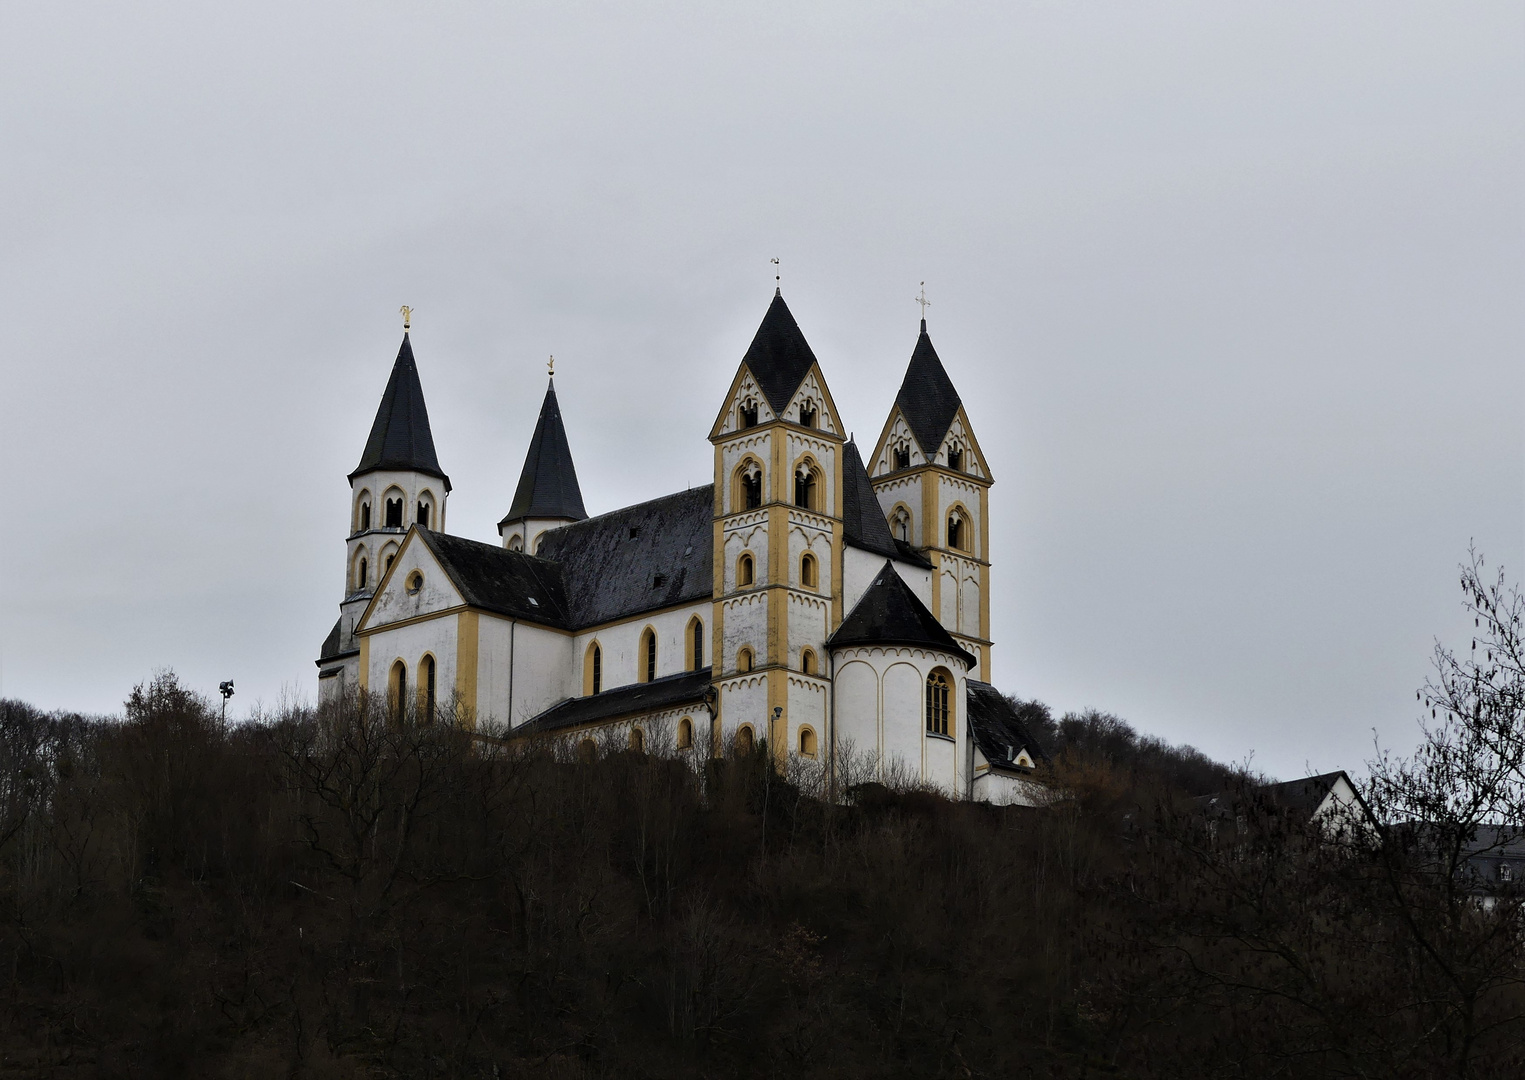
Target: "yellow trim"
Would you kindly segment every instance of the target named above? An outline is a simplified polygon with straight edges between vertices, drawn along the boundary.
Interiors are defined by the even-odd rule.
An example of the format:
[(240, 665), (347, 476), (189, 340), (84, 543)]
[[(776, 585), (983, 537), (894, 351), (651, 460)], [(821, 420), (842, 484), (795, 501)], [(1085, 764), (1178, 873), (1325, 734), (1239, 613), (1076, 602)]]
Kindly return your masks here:
[[(656, 631), (649, 622), (638, 637), (637, 674), (637, 683), (646, 683), (652, 681), (659, 676), (660, 666), (660, 647)], [(647, 645), (648, 634), (652, 643), (649, 651)], [(647, 661), (650, 653), (651, 660)]]
[[(814, 759), (818, 756), (819, 748), (819, 740), (813, 726), (806, 724), (800, 726), (796, 734), (795, 749), (800, 755)], [(811, 749), (807, 751), (803, 748), (804, 738), (808, 734), (810, 738)]]
[[(718, 439), (728, 439), (734, 437), (735, 432), (731, 435), (724, 435), (721, 429), (728, 413), (736, 402), (737, 395), (745, 377), (752, 373), (744, 361), (739, 364), (738, 368), (708, 437), (712, 442)], [(754, 375), (752, 382), (758, 383)]]
[[(601, 650), (601, 644), (598, 639), (594, 638), (585, 649), (583, 681), (583, 696), (590, 696), (595, 693), (593, 674), (593, 659), (595, 650)], [(600, 654), (600, 685), (598, 693), (602, 691), (602, 658)]]
[[(681, 750), (693, 749), (694, 726), (692, 718), (684, 715), (678, 722), (675, 735), (675, 748)], [(688, 726), (688, 738), (686, 743), (684, 740), (684, 725)]]
[[(812, 550), (801, 551), (799, 562), (799, 578), (801, 590), (815, 592), (819, 590), (819, 560)], [(812, 569), (809, 576), (815, 580), (807, 580), (807, 565)]]
[(897, 418), (902, 418), (903, 414), (898, 404), (893, 404), (876, 443), (870, 459), (865, 462), (865, 467), (869, 472), (872, 480), (876, 475), (873, 470), (887, 449), (888, 436), (893, 429)]
[(452, 607), (438, 610), (383, 624), (354, 631), (355, 636), (362, 639), (395, 629), (453, 615), (473, 609), (466, 605), (459, 605)]
[(473, 610), (459, 612), (457, 619), (456, 690), (456, 703), (459, 719), (464, 726), (474, 730), (477, 705), (479, 651), (479, 614)]
[(954, 499), (945, 509), (941, 516), (943, 545), (947, 550), (980, 559), (982, 553), (971, 550), (965, 547), (955, 546), (947, 539), (947, 521), (958, 511), (962, 516), (965, 527), (975, 524), (971, 520), (973, 516), (961, 499)]
[(369, 642), (368, 637), (361, 637), (358, 642), (359, 647), (358, 670), (358, 687), (363, 692), (368, 691), (369, 677)]
[(975, 435), (971, 423), (961, 403), (955, 414), (955, 420), (962, 421), (964, 436), (970, 446), (976, 451), (983, 476), (976, 476), (972, 474), (962, 473), (956, 475), (966, 475), (972, 481), (988, 486), (994, 483), (995, 479), (982, 449)]
[[(752, 588), (757, 585), (756, 566), (756, 557), (748, 550), (744, 549), (737, 555), (736, 567), (734, 577), (734, 591)], [(743, 581), (742, 567), (744, 563), (750, 563), (752, 572), (749, 580)]]
[[(809, 646), (803, 646), (801, 650), (800, 667), (800, 673), (817, 677), (820, 673), (818, 669), (819, 660), (815, 649)], [(807, 668), (806, 661), (807, 655), (812, 662), (811, 666)]]
[(702, 656), (696, 659), (693, 645), (694, 641), (694, 623), (698, 623), (702, 634), (704, 622), (700, 615), (694, 614), (684, 626), (684, 643), (685, 661), (684, 670), (689, 671), (699, 670), (699, 666), (702, 662)]

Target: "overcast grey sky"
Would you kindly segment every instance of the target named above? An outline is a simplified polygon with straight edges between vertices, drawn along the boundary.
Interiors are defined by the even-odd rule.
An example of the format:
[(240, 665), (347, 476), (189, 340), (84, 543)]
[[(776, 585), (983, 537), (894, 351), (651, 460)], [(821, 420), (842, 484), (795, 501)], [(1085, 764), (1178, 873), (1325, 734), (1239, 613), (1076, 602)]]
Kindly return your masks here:
[(877, 437), (915, 341), (917, 283), (927, 281), (930, 328), (993, 468), (995, 681), (1062, 710), (1096, 705), (1153, 732), (1281, 775), (1361, 764), (1376, 728), (1390, 746), (1409, 747), (1433, 637), (1464, 634), (1455, 571), (1471, 541), (1518, 573), (1525, 564), (1525, 472), (1521, 446), (1525, 5), (1516, 4), (687, 4), (463, 3), (59, 4), (8, 2), (0, 80), (1, 457), (10, 512), (0, 543), (0, 693), (50, 707), (108, 711), (158, 665), (204, 688), (236, 678), (235, 712), (316, 691), (313, 661), (342, 591), (347, 485), (400, 340), (399, 304), (416, 307), (414, 342), (441, 463), (453, 479), (450, 531), (489, 541), (510, 500), (554, 351), (562, 407), (590, 514), (710, 480), (708, 428), (773, 288), (770, 256), (782, 257), (785, 294), (859, 440)]

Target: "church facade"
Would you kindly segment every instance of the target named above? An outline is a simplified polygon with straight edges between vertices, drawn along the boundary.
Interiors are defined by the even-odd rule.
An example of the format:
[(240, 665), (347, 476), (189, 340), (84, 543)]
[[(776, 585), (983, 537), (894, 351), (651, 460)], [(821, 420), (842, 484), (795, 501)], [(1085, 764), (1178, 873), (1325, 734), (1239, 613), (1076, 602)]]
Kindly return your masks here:
[(445, 517), (451, 484), (437, 459), (415, 358), (406, 331), (360, 462), (352, 474), (343, 600), (317, 663), (321, 699), (378, 691), (427, 722), (448, 702), (457, 720), (503, 736), (552, 735), (699, 754), (765, 745), (782, 761), (811, 762), (856, 778), (917, 782), (956, 797), (1011, 803), (1031, 797), (1031, 771), (1044, 756), (1006, 699), (991, 685), (989, 493), (994, 479), (958, 394), (931, 342), (924, 319), (893, 408), (869, 455), (850, 440), (823, 371), (780, 293), (776, 293), (720, 405), (710, 436), (714, 483), (591, 517), (585, 509), (553, 382), (548, 386), (513, 500), (492, 544), (449, 534)]

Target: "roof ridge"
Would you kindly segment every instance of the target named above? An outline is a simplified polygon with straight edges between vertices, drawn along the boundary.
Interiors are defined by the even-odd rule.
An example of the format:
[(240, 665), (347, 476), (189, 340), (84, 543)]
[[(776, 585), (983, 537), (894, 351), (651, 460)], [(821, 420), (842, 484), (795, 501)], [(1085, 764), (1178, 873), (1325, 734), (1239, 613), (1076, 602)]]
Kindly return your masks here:
[(589, 516), (551, 531), (562, 531), (590, 525), (620, 513), (648, 506), (654, 503), (687, 495), (708, 488), (713, 490), (714, 484), (710, 483), (685, 489), (606, 511), (599, 514)]

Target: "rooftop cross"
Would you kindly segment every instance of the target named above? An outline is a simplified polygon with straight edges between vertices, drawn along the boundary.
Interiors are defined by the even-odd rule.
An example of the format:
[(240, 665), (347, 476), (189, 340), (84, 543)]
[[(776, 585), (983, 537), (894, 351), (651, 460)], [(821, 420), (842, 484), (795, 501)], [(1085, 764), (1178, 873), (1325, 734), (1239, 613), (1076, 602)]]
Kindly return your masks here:
[(925, 296), (925, 282), (921, 281), (921, 290), (916, 302), (920, 304), (922, 308), (922, 319), (925, 320), (927, 307), (931, 306), (931, 302)]

